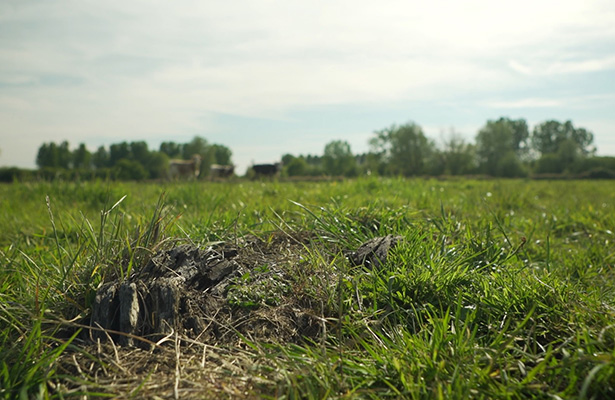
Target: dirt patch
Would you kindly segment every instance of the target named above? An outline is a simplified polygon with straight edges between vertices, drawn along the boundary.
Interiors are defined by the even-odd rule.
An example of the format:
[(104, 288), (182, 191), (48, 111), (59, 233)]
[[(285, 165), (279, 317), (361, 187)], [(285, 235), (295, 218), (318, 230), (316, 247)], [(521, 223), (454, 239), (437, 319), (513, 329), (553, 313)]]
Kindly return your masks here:
[(306, 246), (310, 239), (307, 235), (288, 236), (277, 232), (264, 240), (251, 236), (234, 243), (218, 243), (206, 248), (184, 245), (156, 254), (145, 267), (126, 280), (107, 283), (97, 291), (92, 314), (90, 335), (96, 341), (110, 338), (121, 345), (147, 347), (173, 333), (206, 343), (218, 344), (236, 341), (240, 335), (259, 341), (274, 339), (278, 342), (296, 341), (303, 337), (312, 337), (318, 333), (318, 325), (313, 313), (292, 296), (294, 280), (288, 273), (304, 260)]
[[(47, 383), (55, 392), (67, 394), (94, 392), (109, 394), (119, 398), (261, 398), (265, 395), (275, 398), (278, 382), (276, 358), (263, 354), (261, 344), (299, 343), (307, 339), (321, 340), (324, 319), (336, 320), (333, 310), (327, 315), (317, 289), (310, 286), (310, 277), (324, 273), (310, 255), (318, 254), (318, 258), (328, 265), (327, 254), (333, 257), (342, 250), (351, 265), (362, 265), (367, 269), (380, 267), (385, 261), (388, 253), (402, 238), (394, 236), (374, 238), (356, 249), (322, 248), (326, 245), (313, 234), (277, 232), (262, 238), (250, 236), (231, 242), (217, 243), (205, 248), (185, 245), (157, 253), (144, 267), (126, 280), (108, 282), (97, 291), (89, 330), (75, 342), (80, 350), (63, 352), (57, 361), (58, 369), (65, 378)], [(259, 344), (254, 349), (246, 343), (245, 338)], [(338, 281), (333, 276), (330, 285)]]

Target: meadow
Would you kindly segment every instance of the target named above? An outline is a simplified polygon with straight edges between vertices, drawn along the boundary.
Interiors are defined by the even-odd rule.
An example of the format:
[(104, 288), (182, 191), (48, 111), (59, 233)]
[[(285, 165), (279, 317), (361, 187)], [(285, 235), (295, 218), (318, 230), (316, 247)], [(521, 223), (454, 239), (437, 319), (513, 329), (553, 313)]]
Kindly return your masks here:
[[(615, 182), (606, 181), (458, 180), (371, 178), (352, 180), (312, 182), (255, 181), (160, 183), (94, 182), (17, 183), (0, 185), (0, 398), (261, 398), (284, 399), (308, 398), (573, 399), (614, 398), (615, 389)], [(174, 332), (147, 349), (90, 339), (92, 305), (98, 289), (107, 282), (128, 280), (160, 252), (184, 244), (205, 248), (222, 243), (243, 243), (249, 242), (257, 260), (226, 289), (217, 319), (218, 330), (205, 338)], [(350, 264), (347, 254), (370, 239), (387, 235), (403, 237), (380, 266)]]

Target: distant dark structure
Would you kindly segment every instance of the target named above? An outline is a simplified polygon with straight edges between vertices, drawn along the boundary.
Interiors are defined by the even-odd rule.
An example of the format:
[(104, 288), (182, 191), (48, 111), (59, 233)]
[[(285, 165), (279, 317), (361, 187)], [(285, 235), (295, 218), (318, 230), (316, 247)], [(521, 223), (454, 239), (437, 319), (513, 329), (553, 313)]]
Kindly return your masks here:
[(281, 170), (281, 163), (278, 162), (273, 164), (257, 164), (252, 166), (252, 170), (254, 171), (255, 177), (272, 177), (278, 175)]

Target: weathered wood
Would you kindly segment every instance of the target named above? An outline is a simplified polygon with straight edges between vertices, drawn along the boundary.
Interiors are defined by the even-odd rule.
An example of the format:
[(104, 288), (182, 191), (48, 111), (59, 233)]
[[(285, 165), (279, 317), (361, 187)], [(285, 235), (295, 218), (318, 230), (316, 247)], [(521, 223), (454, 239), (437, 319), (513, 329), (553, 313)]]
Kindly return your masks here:
[[(91, 336), (104, 340), (108, 334), (121, 345), (142, 345), (132, 337), (140, 336), (155, 340), (173, 331), (200, 328), (206, 325), (199, 320), (198, 310), (192, 307), (195, 314), (188, 318), (182, 315), (191, 297), (198, 296), (211, 290), (217, 285), (231, 276), (239, 265), (231, 259), (237, 254), (237, 250), (229, 248), (221, 250), (208, 249), (204, 250), (188, 245), (184, 245), (155, 255), (141, 271), (123, 282), (115, 282), (105, 285), (98, 290), (94, 302), (91, 322), (91, 326), (124, 333), (119, 335), (93, 330)], [(186, 321), (190, 321), (188, 326), (184, 326)]]
[(386, 261), (389, 251), (397, 245), (403, 238), (402, 236), (389, 235), (381, 237), (377, 237), (369, 240), (362, 244), (356, 251), (350, 252), (346, 255), (351, 263), (356, 266), (363, 265), (370, 268), (379, 267)]
[[(119, 317), (119, 331), (134, 335), (138, 333), (139, 317), (140, 308), (139, 307), (137, 287), (135, 283), (125, 283), (120, 285), (119, 290), (119, 304), (120, 308)], [(127, 345), (133, 345), (133, 340), (131, 336), (122, 336), (120, 339), (120, 344)]]

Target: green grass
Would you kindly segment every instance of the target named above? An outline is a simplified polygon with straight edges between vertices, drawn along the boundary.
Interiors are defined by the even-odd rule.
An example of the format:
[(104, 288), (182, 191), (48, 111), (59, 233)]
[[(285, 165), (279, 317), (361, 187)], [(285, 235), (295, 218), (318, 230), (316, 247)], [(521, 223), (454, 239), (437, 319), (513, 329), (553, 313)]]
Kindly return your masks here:
[[(102, 282), (124, 278), (145, 264), (154, 252), (185, 242), (199, 245), (253, 234), (266, 240), (273, 231), (292, 235), (308, 232), (314, 237), (301, 264), (283, 266), (286, 278), (267, 283), (257, 275), (269, 273), (266, 265), (243, 279), (260, 281), (261, 291), (249, 293), (239, 284), (231, 291), (233, 306), (264, 310), (293, 297), (319, 317), (320, 336), (301, 343), (262, 343), (245, 337), (239, 347), (220, 350), (219, 378), (225, 385), (210, 383), (203, 392), (188, 392), (197, 397), (217, 395), (280, 398), (579, 398), (609, 398), (615, 394), (615, 183), (590, 181), (565, 182), (372, 179), (337, 182), (131, 183), (17, 183), (0, 187), (0, 398), (63, 398), (82, 395), (143, 396), (156, 366), (134, 376), (138, 383), (129, 389), (117, 384), (107, 384), (68, 362), (76, 354), (108, 372), (114, 365), (103, 353), (95, 354), (79, 336), (78, 326), (87, 320), (95, 291)], [(368, 239), (390, 233), (405, 237), (381, 268), (370, 269), (350, 265), (342, 254)], [(179, 370), (193, 374), (176, 385), (196, 385), (204, 364), (195, 367), (187, 360)]]

